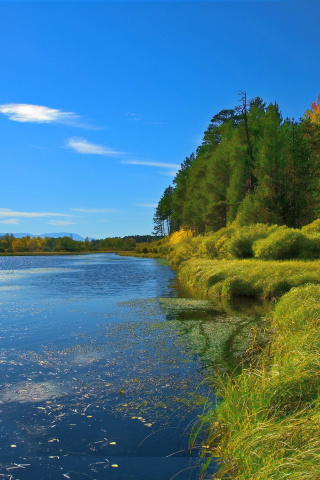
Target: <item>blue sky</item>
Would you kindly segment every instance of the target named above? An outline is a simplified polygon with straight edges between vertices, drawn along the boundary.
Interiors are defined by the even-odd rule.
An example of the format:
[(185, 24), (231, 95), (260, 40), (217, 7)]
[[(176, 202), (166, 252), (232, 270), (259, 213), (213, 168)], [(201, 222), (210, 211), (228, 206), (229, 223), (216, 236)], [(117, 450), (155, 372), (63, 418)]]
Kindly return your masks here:
[(0, 206), (0, 232), (26, 232), (37, 234), (52, 232), (72, 232), (95, 238), (152, 233), (154, 208), (166, 187), (170, 184), (181, 162), (197, 148), (213, 115), (225, 108), (231, 108), (238, 104), (238, 91), (246, 91), (249, 98), (259, 95), (267, 102), (277, 101), (284, 116), (299, 118), (320, 93), (320, 1), (285, 1), (123, 1), (11, 1), (0, 1), (0, 173), (1, 183)]

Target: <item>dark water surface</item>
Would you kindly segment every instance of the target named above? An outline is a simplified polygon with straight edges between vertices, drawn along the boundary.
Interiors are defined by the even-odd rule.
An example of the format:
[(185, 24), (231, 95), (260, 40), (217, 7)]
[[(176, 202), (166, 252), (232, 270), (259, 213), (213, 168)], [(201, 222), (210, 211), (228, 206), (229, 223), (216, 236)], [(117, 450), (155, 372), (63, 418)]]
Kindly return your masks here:
[(210, 394), (207, 379), (210, 369), (235, 367), (243, 350), (243, 339), (261, 313), (255, 308), (248, 313), (248, 309), (216, 306), (204, 301), (180, 298), (174, 284), (175, 274), (169, 267), (155, 260), (121, 257), (113, 254), (42, 257), (0, 257), (0, 368), (1, 378), (0, 401), (0, 479), (24, 480), (57, 479), (167, 480), (198, 479), (200, 473), (199, 450), (188, 451), (190, 429), (201, 409), (202, 398)]

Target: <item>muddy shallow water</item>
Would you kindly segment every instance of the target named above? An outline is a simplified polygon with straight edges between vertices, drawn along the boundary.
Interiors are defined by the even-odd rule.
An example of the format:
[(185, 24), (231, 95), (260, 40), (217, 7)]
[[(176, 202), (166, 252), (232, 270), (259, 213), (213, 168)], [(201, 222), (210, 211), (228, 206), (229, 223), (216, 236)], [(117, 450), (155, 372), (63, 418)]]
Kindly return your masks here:
[(259, 305), (224, 305), (186, 297), (174, 284), (175, 274), (169, 267), (156, 260), (119, 257), (113, 254), (43, 257), (2, 257), (0, 275), (0, 370), (1, 374), (0, 417), (1, 478), (14, 480), (55, 479), (92, 479), (143, 480), (198, 479), (201, 466), (199, 455), (202, 446), (189, 452), (188, 445), (190, 432), (206, 398), (214, 396), (208, 379), (214, 370), (233, 370), (241, 361), (241, 354), (247, 348), (251, 332), (265, 310)]

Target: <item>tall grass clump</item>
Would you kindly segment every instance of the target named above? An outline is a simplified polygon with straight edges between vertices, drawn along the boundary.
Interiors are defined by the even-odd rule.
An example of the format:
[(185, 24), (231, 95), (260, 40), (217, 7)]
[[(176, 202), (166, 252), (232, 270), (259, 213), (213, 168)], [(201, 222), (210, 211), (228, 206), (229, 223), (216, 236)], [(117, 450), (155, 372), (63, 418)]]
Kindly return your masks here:
[(180, 265), (181, 263), (194, 257), (199, 257), (199, 250), (201, 245), (203, 241), (203, 237), (199, 236), (194, 237), (188, 237), (182, 242), (178, 244), (171, 247), (171, 251), (168, 253), (167, 258), (171, 264), (176, 265)]
[(279, 297), (290, 290), (291, 288), (311, 283), (315, 284), (320, 283), (320, 261), (307, 262), (299, 261), (263, 261), (254, 259), (248, 260), (209, 260), (194, 258), (180, 265), (178, 276), (182, 283), (196, 293), (204, 296), (213, 297), (217, 296), (226, 297), (256, 297), (264, 299), (270, 299)]
[(214, 259), (218, 258), (222, 259), (223, 258), (228, 258), (228, 253), (227, 246), (231, 238), (235, 232), (235, 227), (230, 226), (221, 229), (216, 232), (206, 235), (203, 242), (204, 246), (204, 256), (208, 258)]
[(284, 227), (279, 227), (266, 238), (258, 240), (253, 244), (253, 251), (256, 258), (268, 260), (271, 259), (276, 260), (293, 259), (299, 257), (305, 236), (300, 230)]
[(306, 225), (301, 228), (301, 231), (305, 234), (310, 235), (308, 234), (313, 234), (317, 233), (320, 234), (320, 219), (318, 218), (310, 224)]
[(217, 387), (221, 402), (216, 408), (211, 408), (202, 416), (200, 428), (207, 429), (207, 453), (211, 451), (211, 458), (218, 457), (221, 467), (218, 478), (231, 478), (235, 480), (245, 480), (320, 479), (320, 439), (319, 435), (320, 415), (320, 285), (309, 285), (293, 289), (279, 300), (270, 320), (271, 343), (260, 357), (260, 365), (246, 369), (236, 378), (222, 377)]
[(300, 250), (300, 257), (306, 259), (316, 259), (320, 258), (320, 233), (311, 233), (306, 235), (305, 235), (301, 243)]
[(229, 254), (229, 258), (250, 258), (254, 257), (254, 253), (252, 247), (254, 242), (260, 239), (263, 239), (267, 237), (278, 228), (277, 225), (271, 226), (266, 225), (268, 224), (253, 224), (248, 226), (242, 227), (234, 231), (234, 232), (226, 246), (226, 249)]

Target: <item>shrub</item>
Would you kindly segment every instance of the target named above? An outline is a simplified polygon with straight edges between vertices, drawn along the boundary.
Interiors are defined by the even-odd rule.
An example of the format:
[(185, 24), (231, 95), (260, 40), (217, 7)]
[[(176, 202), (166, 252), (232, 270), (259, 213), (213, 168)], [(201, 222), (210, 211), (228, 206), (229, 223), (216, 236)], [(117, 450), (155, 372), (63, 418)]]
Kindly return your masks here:
[(303, 242), (305, 237), (300, 230), (284, 227), (277, 227), (279, 228), (266, 238), (258, 240), (254, 243), (252, 247), (255, 257), (262, 259), (274, 259), (276, 260), (297, 258), (299, 256)]
[(310, 224), (304, 226), (301, 230), (304, 234), (307, 234), (320, 233), (320, 220), (319, 218)]
[(170, 248), (170, 253), (168, 254), (168, 258), (172, 264), (178, 265), (184, 261), (188, 260), (193, 257), (199, 257), (199, 248), (202, 242), (203, 238), (204, 237), (198, 236), (196, 237), (190, 237), (184, 240), (182, 243), (178, 244), (176, 248), (172, 250)]
[(254, 253), (252, 249), (252, 246), (255, 241), (261, 239), (268, 237), (274, 230), (278, 228), (276, 225), (271, 227), (266, 224), (254, 224), (249, 226), (243, 227), (236, 231), (226, 246), (226, 250), (227, 250), (231, 258), (250, 258), (254, 256)]
[(223, 228), (216, 232), (211, 234), (204, 238), (204, 250), (207, 257), (212, 259), (215, 258), (227, 258), (228, 252), (226, 246), (229, 241), (235, 230), (231, 225), (230, 227)]
[(320, 257), (320, 233), (314, 233), (316, 234), (307, 235), (302, 239), (301, 250), (300, 254), (301, 258), (310, 259), (316, 259)]

